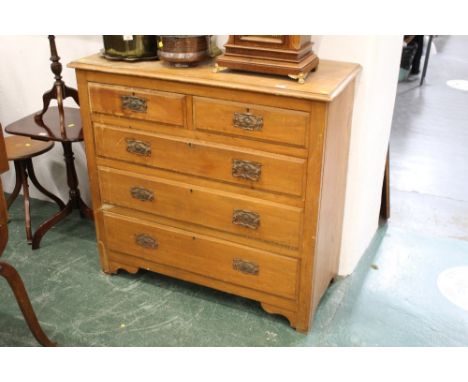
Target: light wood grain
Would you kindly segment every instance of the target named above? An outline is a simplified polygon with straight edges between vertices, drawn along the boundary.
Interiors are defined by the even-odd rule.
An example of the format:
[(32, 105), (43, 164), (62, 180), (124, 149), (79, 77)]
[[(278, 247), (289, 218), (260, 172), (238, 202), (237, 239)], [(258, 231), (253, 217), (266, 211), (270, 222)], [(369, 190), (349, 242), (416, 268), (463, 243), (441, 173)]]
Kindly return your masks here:
[[(109, 248), (113, 251), (122, 252), (134, 256), (206, 276), (207, 275), (234, 284), (245, 286), (284, 297), (294, 299), (296, 294), (296, 286), (297, 260), (283, 257), (222, 241), (218, 239), (197, 235), (193, 233), (117, 215), (105, 212), (104, 217)], [(243, 273), (232, 266), (235, 259), (240, 260), (258, 265), (258, 274)], [(157, 248), (146, 248), (137, 244), (134, 236), (143, 234), (157, 241)]]
[[(207, 85), (203, 80), (196, 84), (189, 84), (183, 81), (176, 81), (155, 77), (150, 78), (148, 77), (122, 75), (117, 73), (87, 71), (87, 75), (89, 83), (99, 83), (152, 90), (196, 96), (208, 98), (213, 98), (215, 93), (215, 98), (222, 100), (254, 104), (308, 112), (310, 109), (310, 100), (299, 98), (290, 97), (276, 93), (276, 88), (272, 89), (268, 92), (262, 93), (247, 91), (240, 87), (215, 87)], [(224, 84), (221, 81), (220, 85)]]
[(212, 228), (166, 217), (143, 211), (111, 204), (103, 203), (102, 210), (129, 217), (159, 224), (197, 233), (201, 235), (215, 237), (227, 241), (258, 249), (275, 254), (295, 258), (301, 258), (300, 248), (294, 248), (271, 242), (263, 241), (247, 236), (243, 236), (220, 230), (217, 228)]
[(310, 139), (315, 141), (316, 145), (311, 145), (310, 155), (307, 164), (307, 180), (305, 196), (306, 196), (304, 214), (301, 259), (301, 268), (299, 280), (300, 285), (299, 290), (298, 308), (296, 324), (296, 330), (306, 332), (310, 329), (313, 317), (313, 313), (310, 308), (311, 304), (316, 292), (313, 288), (315, 278), (318, 272), (314, 266), (318, 258), (327, 256), (327, 252), (320, 252), (316, 251), (318, 223), (318, 213), (320, 206), (320, 200), (322, 189), (322, 184), (324, 153), (324, 134), (327, 118), (327, 111), (329, 104), (321, 103), (312, 103), (310, 112), (312, 117), (310, 126), (311, 130)]
[[(115, 168), (144, 176), (153, 176), (185, 183), (207, 188), (239, 194), (240, 187), (238, 185), (221, 182), (211, 179), (207, 179), (181, 173), (174, 172), (156, 168), (150, 168), (136, 164), (109, 158), (96, 157), (97, 166)], [(249, 188), (241, 188), (241, 195), (247, 196), (273, 202), (292, 206), (302, 208), (304, 204), (303, 198), (298, 198), (287, 195), (272, 193)]]
[[(305, 161), (302, 159), (267, 153), (254, 150), (241, 149), (230, 146), (206, 142), (181, 139), (173, 137), (95, 124), (94, 129), (96, 137), (96, 151), (99, 156), (117, 159), (152, 167), (229, 182), (246, 187), (299, 196), (303, 194), (303, 180), (305, 172)], [(239, 160), (257, 163), (261, 166), (261, 174), (257, 181), (232, 176), (233, 160)], [(127, 151), (127, 143), (129, 139), (145, 143), (151, 150), (151, 155), (144, 156)]]
[[(136, 120), (128, 118), (114, 116), (102, 114), (92, 114), (92, 121), (101, 124), (140, 130), (192, 139), (207, 141), (252, 149), (301, 158), (307, 158), (308, 154), (308, 149), (296, 146), (286, 145), (283, 143), (278, 143), (271, 141), (262, 141), (250, 139), (246, 139), (241, 136), (237, 136), (221, 134), (210, 131), (194, 130), (189, 127), (191, 118), (187, 118), (187, 124), (188, 128), (179, 128), (172, 125), (168, 125), (152, 122)], [(190, 97), (186, 100), (189, 102)]]
[(311, 311), (315, 311), (321, 297), (324, 293), (332, 280), (337, 274), (338, 270), (341, 246), (347, 176), (349, 150), (352, 116), (352, 108), (354, 96), (354, 84), (343, 91), (328, 108), (325, 136), (324, 162), (320, 208), (318, 219), (317, 245), (316, 250), (320, 256), (316, 256), (314, 267), (314, 283), (313, 288), (314, 292), (312, 302)]
[(289, 79), (279, 78), (275, 76), (234, 72), (227, 72), (213, 73), (213, 63), (204, 64), (189, 70), (175, 68), (160, 62), (146, 62), (132, 63), (108, 61), (96, 54), (73, 62), (68, 67), (106, 73), (113, 73), (131, 76), (161, 79), (184, 83), (208, 85), (214, 87), (232, 88), (271, 94), (272, 92), (290, 97), (313, 100), (330, 101), (356, 76), (360, 69), (358, 64), (322, 60), (316, 71), (308, 76), (305, 84), (299, 84)]
[[(260, 301), (267, 312), (284, 315), (298, 331), (309, 331), (316, 306), (336, 272), (340, 250), (354, 80), (360, 68), (354, 64), (322, 61), (316, 72), (311, 74), (304, 85), (276, 77), (232, 72), (212, 73), (210, 65), (183, 70), (152, 62), (131, 64), (105, 61), (95, 55), (72, 63), (77, 69), (83, 125), (102, 269), (109, 274), (123, 269), (133, 273), (143, 268)], [(119, 110), (119, 96), (133, 93), (150, 101), (159, 97), (174, 103), (165, 110), (154, 109), (145, 117)], [(233, 178), (232, 165), (234, 158), (262, 164), (261, 175), (257, 181)], [(263, 130), (252, 132), (233, 127), (234, 112), (247, 112), (263, 116)], [(258, 213), (261, 222), (255, 229), (233, 225), (232, 214), (235, 209)], [(133, 199), (129, 191), (134, 185), (154, 193), (152, 202)], [(135, 242), (136, 235), (144, 233), (154, 239), (146, 242), (158, 248), (143, 248)], [(140, 141), (145, 148), (138, 153), (128, 151), (128, 139)], [(233, 259), (244, 260), (244, 268), (256, 274), (245, 274), (233, 267)], [(92, 111), (89, 95), (92, 88), (98, 89)]]
[(88, 73), (81, 71), (77, 71), (77, 80), (79, 92), (81, 120), (82, 124), (87, 163), (89, 182), (91, 193), (92, 209), (94, 216), (95, 227), (97, 236), (98, 245), (101, 267), (104, 272), (109, 270), (109, 263), (105, 244), (106, 242), (103, 217), (101, 207), (101, 200), (96, 161), (94, 136), (92, 127), (87, 77)]
[[(178, 94), (137, 88), (106, 85), (92, 83), (89, 84), (90, 106), (92, 112), (103, 113), (122, 117), (123, 116), (137, 119), (153, 121), (164, 123), (171, 125), (185, 126), (185, 114), (186, 96)], [(136, 111), (123, 106), (122, 97), (133, 97), (144, 102), (144, 111)]]
[(120, 270), (124, 270), (130, 273), (136, 273), (139, 269), (143, 269), (173, 277), (190, 282), (221, 290), (225, 292), (259, 301), (264, 301), (269, 304), (273, 305), (278, 309), (289, 311), (295, 311), (297, 308), (296, 301), (248, 287), (232, 284), (212, 277), (190, 272), (183, 269), (173, 267), (119, 252), (109, 251), (109, 262), (112, 273), (116, 273)]
[[(99, 168), (102, 202), (135, 209), (152, 213), (174, 219), (205, 226), (260, 240), (273, 242), (297, 249), (299, 245), (300, 232), (302, 217), (302, 209), (269, 202), (240, 195), (197, 186), (190, 184), (171, 181), (166, 179), (140, 175), (136, 176), (124, 171), (108, 168)], [(233, 215), (235, 210), (241, 210), (256, 214), (259, 218), (259, 227), (254, 229), (234, 224)], [(135, 198), (130, 191), (136, 187), (143, 190), (151, 195), (151, 200)]]
[[(309, 122), (309, 117), (307, 113), (284, 109), (263, 107), (246, 103), (238, 103), (222, 101), (214, 99), (195, 97), (194, 102), (194, 124), (196, 129), (205, 130), (231, 135), (237, 135), (245, 138), (270, 141), (305, 147), (307, 135), (307, 129)], [(255, 130), (243, 129), (234, 125), (233, 118), (235, 113), (242, 114), (248, 113), (257, 119), (261, 118), (262, 124), (261, 129)]]

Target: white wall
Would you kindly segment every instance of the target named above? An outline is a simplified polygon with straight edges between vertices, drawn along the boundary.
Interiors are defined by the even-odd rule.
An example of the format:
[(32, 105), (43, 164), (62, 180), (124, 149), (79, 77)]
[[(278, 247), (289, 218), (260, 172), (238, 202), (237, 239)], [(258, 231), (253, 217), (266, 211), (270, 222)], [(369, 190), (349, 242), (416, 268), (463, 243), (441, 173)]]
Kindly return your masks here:
[[(332, 59), (360, 63), (363, 67), (362, 74), (358, 77), (352, 131), (342, 250), (340, 266), (340, 274), (348, 274), (352, 272), (359, 259), (369, 244), (377, 228), (384, 166), (396, 90), (402, 36), (381, 37), (369, 36), (314, 36), (314, 50), (321, 59)], [(5, 37), (1, 36), (0, 41), (0, 122), (4, 126), (20, 118), (41, 108), (41, 94), (52, 86), (53, 78), (49, 68), (49, 59), (48, 41), (46, 36)], [(64, 65), (63, 77), (68, 85), (75, 87), (76, 82), (73, 70), (65, 68), (65, 64), (74, 59), (97, 52), (102, 46), (102, 36), (58, 36), (56, 40), (59, 54)], [(61, 147), (56, 146), (52, 152), (34, 159), (38, 177), (45, 186), (65, 200), (67, 199), (67, 191)], [(82, 193), (86, 202), (90, 201), (85, 158), (82, 144), (75, 144), (76, 164)], [(6, 190), (11, 192), (14, 182), (13, 172), (3, 175)], [(223, 45), (228, 36), (218, 36), (218, 44)], [(31, 193), (33, 197), (42, 197), (32, 186)], [(52, 174), (49, 169), (55, 169)]]
[(315, 50), (320, 58), (361, 63), (363, 70), (357, 81), (351, 138), (342, 244), (339, 272), (342, 276), (351, 273), (373, 237), (378, 225), (384, 169), (393, 113), (402, 45), (402, 36), (318, 36), (315, 40)]
[[(3, 128), (14, 121), (42, 109), (42, 94), (52, 87), (54, 80), (49, 61), (50, 54), (47, 36), (0, 36), (0, 122)], [(66, 185), (65, 164), (61, 145), (56, 143), (52, 151), (33, 160), (38, 179), (45, 187), (65, 201), (68, 200), (68, 189)], [(56, 40), (58, 52), (63, 66), (63, 77), (67, 85), (77, 88), (74, 70), (66, 68), (66, 64), (74, 59), (97, 52), (102, 47), (102, 36), (58, 36)], [(75, 162), (80, 185), (80, 189), (84, 200), (89, 204), (90, 200), (84, 146), (81, 142), (74, 144)], [(5, 191), (11, 192), (14, 185), (14, 166), (10, 162), (10, 171), (2, 175)], [(31, 185), (30, 190), (31, 196), (48, 200)], [(66, 106), (75, 106), (74, 102), (67, 99)]]

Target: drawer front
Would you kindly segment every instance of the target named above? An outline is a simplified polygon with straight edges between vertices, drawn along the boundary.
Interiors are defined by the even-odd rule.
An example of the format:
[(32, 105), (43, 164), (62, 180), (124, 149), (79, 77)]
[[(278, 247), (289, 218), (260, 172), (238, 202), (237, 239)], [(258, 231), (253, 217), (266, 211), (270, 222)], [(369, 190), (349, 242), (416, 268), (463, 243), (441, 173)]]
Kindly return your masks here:
[(291, 299), (295, 298), (296, 292), (296, 275), (299, 262), (295, 259), (288, 258), (238, 245), (166, 226), (140, 221), (127, 217), (107, 213), (103, 216), (108, 246), (110, 250), (123, 253), (154, 262), (206, 276), (219, 280), (267, 292)]
[(172, 93), (118, 86), (90, 83), (89, 86), (89, 92), (91, 111), (93, 112), (156, 122), (180, 126), (185, 126), (186, 95)]
[(305, 160), (281, 155), (272, 154), (251, 150), (239, 150), (230, 146), (140, 132), (95, 124), (96, 144), (96, 152), (101, 156), (192, 175), (228, 182), (256, 189), (265, 190), (299, 196), (303, 194), (303, 184), (305, 172)]
[(309, 122), (309, 114), (305, 112), (239, 103), (198, 97), (194, 97), (193, 103), (194, 113), (194, 125), (196, 129), (212, 131), (225, 134), (241, 136), (246, 138), (269, 141), (305, 147)]
[(265, 241), (281, 244), (291, 248), (298, 248), (302, 213), (302, 209), (245, 197), (229, 193), (158, 178), (142, 176), (135, 176), (130, 173), (108, 168), (99, 168), (99, 175), (101, 190), (101, 197), (103, 202), (133, 209), (204, 226)]

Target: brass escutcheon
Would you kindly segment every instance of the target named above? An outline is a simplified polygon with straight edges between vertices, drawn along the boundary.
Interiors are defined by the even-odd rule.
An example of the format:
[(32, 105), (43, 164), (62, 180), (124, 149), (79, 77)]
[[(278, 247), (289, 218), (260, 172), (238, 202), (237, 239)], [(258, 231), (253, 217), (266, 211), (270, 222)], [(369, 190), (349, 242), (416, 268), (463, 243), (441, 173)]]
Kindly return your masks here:
[(135, 186), (130, 189), (130, 193), (133, 198), (143, 201), (153, 201), (154, 199), (154, 193), (151, 191), (147, 189), (140, 187)]
[(150, 236), (142, 233), (143, 234), (136, 234), (135, 236), (135, 240), (136, 244), (142, 247), (150, 249), (156, 249), (158, 248), (158, 244), (157, 240)]
[(127, 147), (127, 151), (134, 154), (145, 156), (151, 156), (151, 144), (148, 142), (128, 138), (126, 139)]
[(233, 115), (233, 127), (249, 131), (261, 131), (263, 127), (263, 116), (257, 116), (249, 112), (242, 113), (236, 112)]
[(257, 276), (259, 273), (259, 265), (253, 262), (246, 261), (238, 258), (234, 258), (233, 261), (233, 269), (242, 273)]
[(232, 222), (233, 224), (242, 226), (247, 228), (257, 230), (260, 225), (260, 216), (259, 214), (254, 212), (237, 209), (233, 211)]
[(127, 109), (136, 112), (146, 112), (147, 110), (147, 101), (146, 99), (134, 96), (121, 96), (121, 105), (122, 109)]
[(262, 164), (257, 162), (250, 161), (244, 160), (234, 159), (232, 162), (232, 176), (235, 177), (248, 180), (257, 181), (260, 179), (261, 173)]

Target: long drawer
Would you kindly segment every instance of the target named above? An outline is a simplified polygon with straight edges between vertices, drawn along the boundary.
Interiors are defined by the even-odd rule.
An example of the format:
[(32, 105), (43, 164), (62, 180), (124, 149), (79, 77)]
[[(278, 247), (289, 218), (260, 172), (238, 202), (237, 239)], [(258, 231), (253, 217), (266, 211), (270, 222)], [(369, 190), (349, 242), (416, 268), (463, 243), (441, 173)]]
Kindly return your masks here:
[(305, 112), (284, 109), (219, 100), (200, 97), (194, 97), (193, 102), (193, 112), (194, 125), (196, 129), (205, 130), (230, 135), (235, 135), (250, 139), (270, 141), (304, 147), (306, 146), (307, 134), (309, 122), (309, 114)]
[(110, 213), (104, 213), (104, 221), (107, 243), (110, 250), (134, 256), (151, 262), (158, 263), (206, 276), (226, 282), (266, 292), (291, 299), (295, 298), (296, 292), (298, 260), (284, 257), (204, 236), (198, 235), (185, 231)]
[(92, 112), (131, 118), (140, 120), (144, 120), (179, 126), (185, 126), (186, 100), (186, 96), (180, 94), (157, 91), (145, 89), (133, 88), (119, 86), (90, 83), (89, 88), (90, 106)]
[(128, 172), (110, 168), (99, 168), (99, 174), (102, 202), (107, 203), (151, 213), (174, 219), (196, 224), (265, 241), (281, 244), (291, 248), (298, 248), (302, 214), (302, 208), (292, 207), (235, 194), (160, 178), (132, 174)]
[(130, 129), (112, 127), (98, 124), (94, 124), (96, 151), (99, 156), (126, 161), (143, 165), (232, 183), (257, 189), (299, 196), (303, 194), (305, 171), (305, 159), (298, 158), (252, 150), (236, 148), (231, 146), (158, 134), (147, 133)]

